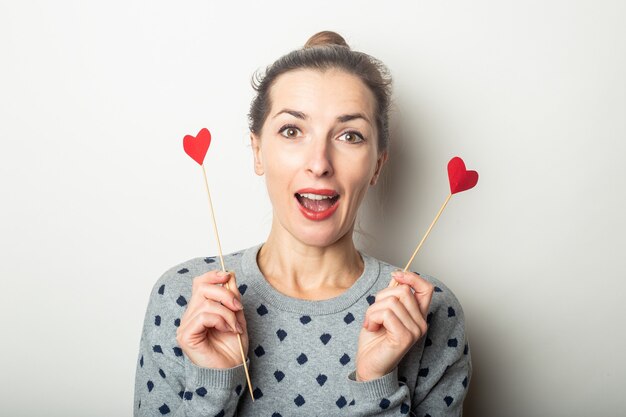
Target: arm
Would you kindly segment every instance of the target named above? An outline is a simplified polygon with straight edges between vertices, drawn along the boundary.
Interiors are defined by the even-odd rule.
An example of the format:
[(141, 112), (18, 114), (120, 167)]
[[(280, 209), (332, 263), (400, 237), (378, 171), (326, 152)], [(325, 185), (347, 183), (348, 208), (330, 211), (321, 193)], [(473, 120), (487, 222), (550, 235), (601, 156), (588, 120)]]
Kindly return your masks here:
[[(434, 291), (434, 285), (414, 272), (397, 270), (391, 273), (392, 278), (387, 287), (377, 292), (373, 303), (367, 308), (363, 325), (359, 337), (356, 366), (348, 376), (348, 386), (354, 396), (353, 404), (360, 415), (395, 416), (408, 414), (411, 407), (411, 393), (405, 379), (400, 383), (398, 375), (401, 367), (405, 376), (407, 371), (417, 374), (416, 357), (423, 347), (424, 336), (428, 330), (427, 318)], [(401, 365), (403, 359), (409, 368), (405, 365)], [(416, 347), (418, 340), (423, 341)]]
[(423, 417), (428, 416), (461, 416), (463, 404), (472, 373), (470, 352), (465, 333), (464, 311), (452, 292), (439, 281), (429, 276), (423, 276), (435, 285), (431, 307), (427, 318), (428, 330), (424, 338), (418, 342), (423, 348), (419, 364), (407, 363), (407, 367), (414, 367), (416, 383), (415, 389), (411, 397), (405, 379), (398, 381), (398, 366), (382, 377), (362, 382), (356, 381), (354, 369), (348, 376), (347, 383), (354, 400), (350, 403), (361, 416), (398, 416), (407, 415)]
[(245, 390), (246, 383), (245, 372), (243, 364), (232, 368), (218, 369), (200, 367), (191, 362), (178, 346), (176, 340), (177, 319), (183, 314), (184, 310), (176, 301), (180, 294), (176, 289), (175, 282), (167, 279), (167, 272), (157, 282), (152, 290), (144, 320), (135, 378), (134, 417), (159, 415), (178, 416), (232, 416), (235, 412), (240, 396)]
[(466, 396), (472, 373), (471, 357), (465, 330), (465, 319), (462, 307), (453, 293), (441, 283), (437, 281), (433, 298), (433, 309), (428, 317), (429, 327), (426, 337), (411, 408), (414, 415), (423, 416), (429, 415), (446, 416), (462, 416), (463, 402)]

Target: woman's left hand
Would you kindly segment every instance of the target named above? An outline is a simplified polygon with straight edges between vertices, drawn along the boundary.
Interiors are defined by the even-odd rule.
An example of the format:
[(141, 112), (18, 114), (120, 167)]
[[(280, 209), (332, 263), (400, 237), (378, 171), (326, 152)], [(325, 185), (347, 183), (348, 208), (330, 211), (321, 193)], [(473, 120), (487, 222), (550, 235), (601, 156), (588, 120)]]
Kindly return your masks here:
[(388, 287), (378, 292), (375, 297), (375, 302), (367, 309), (364, 324), (359, 337), (356, 364), (356, 381), (367, 381), (381, 377), (392, 371), (399, 363), (406, 353), (427, 331), (426, 318), (433, 293), (434, 286), (414, 272), (397, 271), (398, 277), (392, 276), (400, 284), (392, 288), (393, 279)]

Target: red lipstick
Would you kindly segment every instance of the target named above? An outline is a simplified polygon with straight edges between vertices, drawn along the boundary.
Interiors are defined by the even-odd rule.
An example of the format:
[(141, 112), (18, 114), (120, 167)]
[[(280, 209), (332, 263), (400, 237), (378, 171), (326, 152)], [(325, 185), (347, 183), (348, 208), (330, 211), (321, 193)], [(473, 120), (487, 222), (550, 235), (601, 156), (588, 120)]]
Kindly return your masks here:
[(306, 193), (310, 193), (323, 195), (328, 196), (334, 196), (338, 194), (335, 190), (329, 189), (319, 189), (309, 188), (305, 188), (303, 189), (297, 190), (297, 193), (301, 194)]
[[(307, 219), (316, 221), (323, 220), (331, 216), (336, 210), (338, 206), (339, 195), (335, 190), (329, 189), (323, 189), (305, 188), (297, 191), (294, 197), (297, 201), (298, 207), (301, 212)], [(302, 196), (302, 194), (310, 194), (308, 193), (332, 197), (331, 198), (320, 200), (309, 199)]]

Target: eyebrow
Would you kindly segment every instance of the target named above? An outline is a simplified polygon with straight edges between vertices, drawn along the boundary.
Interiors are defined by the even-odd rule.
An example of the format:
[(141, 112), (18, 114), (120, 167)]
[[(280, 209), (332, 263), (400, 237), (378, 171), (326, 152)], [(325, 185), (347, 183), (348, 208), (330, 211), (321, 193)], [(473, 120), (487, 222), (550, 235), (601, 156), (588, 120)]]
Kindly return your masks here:
[[(356, 113), (352, 114), (345, 114), (337, 117), (337, 121), (343, 123), (351, 120), (358, 119), (363, 119), (371, 125), (370, 120), (364, 115), (360, 113)], [(310, 117), (302, 112), (285, 108), (275, 114), (273, 117), (274, 118), (283, 113), (288, 113), (295, 117), (300, 119), (305, 120)]]

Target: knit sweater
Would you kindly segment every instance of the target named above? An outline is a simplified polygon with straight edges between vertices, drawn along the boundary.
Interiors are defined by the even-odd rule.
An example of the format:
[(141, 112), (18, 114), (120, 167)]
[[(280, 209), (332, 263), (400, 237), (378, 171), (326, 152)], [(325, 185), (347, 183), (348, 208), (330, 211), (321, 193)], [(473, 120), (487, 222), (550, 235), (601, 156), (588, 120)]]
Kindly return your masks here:
[(192, 279), (210, 270), (221, 269), (218, 257), (197, 257), (171, 267), (155, 282), (150, 295), (140, 340), (135, 379), (134, 416), (251, 416), (284, 417), (297, 415), (308, 416), (460, 416), (472, 371), (469, 348), (464, 329), (464, 313), (455, 295), (439, 280), (429, 275), (419, 274), (435, 286), (427, 320), (428, 332), (410, 348), (396, 368), (378, 379), (363, 381), (355, 380), (357, 344), (367, 308), (375, 301), (375, 295), (390, 284), (391, 272), (399, 268), (359, 251), (364, 263), (364, 271), (351, 287), (336, 297), (322, 300), (304, 300), (285, 295), (270, 285), (257, 266), (257, 254), (263, 243), (223, 256), (226, 269), (234, 271), (248, 328), (249, 350), (246, 361), (256, 401), (251, 400), (243, 363), (227, 370), (195, 366), (177, 344), (176, 331), (191, 295)]

